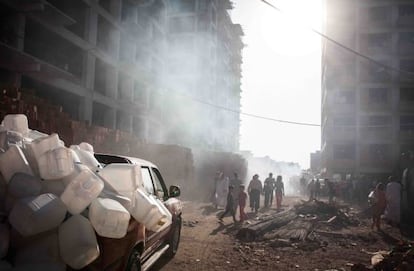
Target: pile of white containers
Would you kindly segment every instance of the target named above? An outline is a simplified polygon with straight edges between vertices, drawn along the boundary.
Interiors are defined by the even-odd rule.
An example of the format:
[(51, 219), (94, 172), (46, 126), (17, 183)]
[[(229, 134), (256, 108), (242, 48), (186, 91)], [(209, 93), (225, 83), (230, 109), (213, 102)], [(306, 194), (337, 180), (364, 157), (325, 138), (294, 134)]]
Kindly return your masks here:
[[(161, 202), (144, 192), (140, 166), (127, 164), (109, 164), (104, 169), (94, 157), (92, 145), (85, 143), (66, 147), (57, 134), (48, 135), (29, 129), (26, 116), (21, 114), (7, 115), (0, 126), (0, 270), (66, 270), (66, 264), (73, 269), (81, 269), (95, 260), (100, 253), (96, 235), (111, 238), (122, 238), (126, 235), (131, 216), (150, 230), (159, 231), (171, 224), (171, 214)], [(12, 257), (7, 251), (13, 247)]]

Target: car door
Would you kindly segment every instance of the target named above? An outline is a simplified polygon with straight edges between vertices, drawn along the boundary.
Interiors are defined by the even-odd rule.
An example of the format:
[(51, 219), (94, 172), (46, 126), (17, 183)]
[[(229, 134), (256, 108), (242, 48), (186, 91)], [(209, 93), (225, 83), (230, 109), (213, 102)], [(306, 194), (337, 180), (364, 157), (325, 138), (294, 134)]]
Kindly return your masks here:
[[(142, 179), (145, 191), (151, 196), (158, 200), (162, 202), (164, 201), (164, 196), (169, 196), (166, 192), (165, 186), (163, 187), (158, 177), (153, 173), (152, 168), (144, 166), (141, 169)], [(163, 236), (169, 231), (167, 229), (160, 232), (153, 232), (146, 229), (146, 238), (145, 251), (143, 257), (145, 258), (148, 256), (162, 244), (164, 239)]]

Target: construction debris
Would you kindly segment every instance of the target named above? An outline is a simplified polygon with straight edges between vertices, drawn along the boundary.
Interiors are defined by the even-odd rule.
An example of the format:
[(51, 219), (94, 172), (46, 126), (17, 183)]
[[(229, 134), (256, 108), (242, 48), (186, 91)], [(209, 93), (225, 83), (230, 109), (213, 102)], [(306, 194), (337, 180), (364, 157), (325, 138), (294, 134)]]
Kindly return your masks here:
[(410, 271), (414, 269), (414, 243), (410, 242), (400, 242), (390, 251), (380, 251), (374, 254), (371, 258), (371, 268), (361, 264), (354, 265), (351, 269), (353, 271), (369, 271), (367, 270), (382, 271), (394, 270), (403, 271)]

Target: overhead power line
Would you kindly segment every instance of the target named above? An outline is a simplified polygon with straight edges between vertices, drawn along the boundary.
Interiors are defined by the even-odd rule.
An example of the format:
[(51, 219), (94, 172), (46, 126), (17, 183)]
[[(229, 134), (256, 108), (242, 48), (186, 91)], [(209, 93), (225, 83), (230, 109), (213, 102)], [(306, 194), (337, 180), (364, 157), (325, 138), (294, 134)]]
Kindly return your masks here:
[[(313, 28), (308, 29), (325, 39), (343, 49), (361, 58), (369, 61), (385, 69), (398, 73), (402, 73), (413, 76), (412, 80), (413, 78), (414, 80), (414, 72), (408, 71), (381, 63), (381, 62), (368, 56), (357, 51), (341, 43), (317, 30)], [(260, 0), (260, 1), (274, 9), (282, 13), (285, 13), (281, 9), (272, 4), (266, 0)]]

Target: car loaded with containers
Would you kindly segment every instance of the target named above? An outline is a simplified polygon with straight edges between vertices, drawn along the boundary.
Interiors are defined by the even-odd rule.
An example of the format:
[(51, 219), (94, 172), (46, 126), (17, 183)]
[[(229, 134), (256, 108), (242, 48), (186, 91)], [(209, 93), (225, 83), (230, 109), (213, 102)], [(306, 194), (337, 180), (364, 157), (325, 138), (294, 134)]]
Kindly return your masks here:
[(180, 194), (180, 189), (176, 186), (167, 187), (157, 166), (150, 162), (136, 158), (115, 155), (94, 153), (93, 148), (89, 143), (83, 143), (67, 148), (57, 134), (48, 135), (29, 129), (26, 115), (6, 115), (0, 127), (0, 270), (146, 270), (162, 256), (171, 257), (175, 255), (180, 239), (182, 202), (177, 198)]

